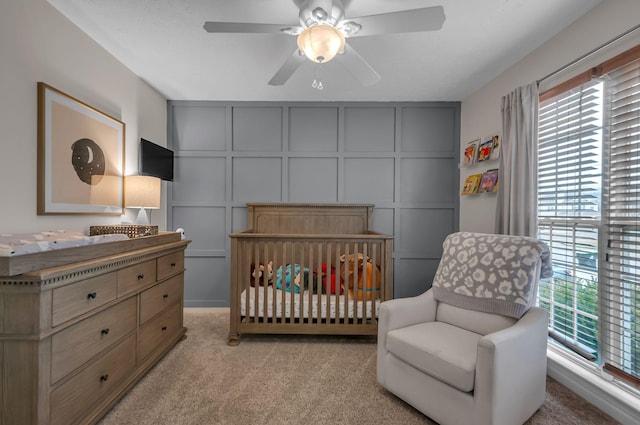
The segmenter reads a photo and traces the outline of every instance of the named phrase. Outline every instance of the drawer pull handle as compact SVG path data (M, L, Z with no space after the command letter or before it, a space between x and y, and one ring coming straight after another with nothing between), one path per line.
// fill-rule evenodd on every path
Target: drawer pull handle
M87 296L88 299L95 299L97 297L97 293L95 292L91 292L93 293L89 293Z
M165 293L164 295L163 293L163 299L166 300L169 296L169 295Z
M105 382L109 379L109 375L107 374L100 376L100 380L101 382Z
M102 329L101 332L102 335L106 335L109 334L110 330L109 328L104 328L106 329Z
M165 325L161 327L162 331L166 331L167 330L167 326Z
M144 279L144 274L140 273L142 274L138 274L137 278L139 279L137 280L141 280Z
M173 262L169 265L173 268L174 266L175 268L177 264L174 262Z

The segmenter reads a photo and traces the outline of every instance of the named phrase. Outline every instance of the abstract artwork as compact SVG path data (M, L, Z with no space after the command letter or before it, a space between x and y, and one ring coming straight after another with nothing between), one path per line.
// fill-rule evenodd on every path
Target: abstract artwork
M44 83L38 82L38 215L55 214L100 214L121 215L123 211L123 175L125 142L124 123Z

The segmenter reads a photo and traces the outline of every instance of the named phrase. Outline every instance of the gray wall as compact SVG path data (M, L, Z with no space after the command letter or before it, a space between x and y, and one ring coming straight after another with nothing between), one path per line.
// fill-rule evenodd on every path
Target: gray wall
M460 109L459 102L390 103L284 103L170 101L168 109L168 144L176 153L175 180L168 185L168 229L184 228L191 243L187 248L185 287L185 306L229 306L229 233L246 228L246 202L375 203L374 230L394 235L394 297L405 297L419 294L429 287L441 254L441 244L446 235L457 230L459 178L458 168Z

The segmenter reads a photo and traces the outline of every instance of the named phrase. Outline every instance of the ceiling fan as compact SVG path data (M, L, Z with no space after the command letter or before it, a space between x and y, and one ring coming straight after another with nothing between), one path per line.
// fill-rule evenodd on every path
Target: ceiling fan
M326 63L339 54L339 59L356 78L366 87L378 82L381 77L353 48L345 39L353 37L373 36L386 34L431 31L440 30L445 20L443 6L437 6L351 18L345 18L343 1L339 0L296 0L300 5L299 18L300 26L262 23L217 22L205 22L203 28L210 33L234 33L281 34L297 36L297 47L267 84L275 86L283 85L306 59L319 63Z

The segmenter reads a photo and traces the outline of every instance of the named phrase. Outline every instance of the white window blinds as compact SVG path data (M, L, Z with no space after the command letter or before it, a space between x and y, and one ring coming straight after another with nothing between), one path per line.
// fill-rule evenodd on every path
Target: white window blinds
M606 283L601 290L602 304L602 355L605 369L613 373L620 372L638 384L640 380L640 60L636 60L607 74L605 113L608 136L606 144L608 156L605 178L605 192L604 197L606 232L606 260L602 272L602 279Z
M547 242L551 248L554 271L553 278L542 281L539 287L539 305L550 311L550 336L614 376L618 382L640 389L640 45L612 59L543 95L540 104L539 118L538 201L539 237Z
M539 142L538 199L539 237L548 243L552 253L554 272L553 279L541 281L539 289L539 305L550 311L549 329L552 337L589 360L595 360L598 352L598 274L597 270L598 240L601 210L602 119L603 85L600 81L591 81L540 103L539 116Z
M602 103L602 84L596 81L592 81L550 100L541 103L539 117L539 217L556 218L600 218L601 161Z

